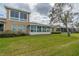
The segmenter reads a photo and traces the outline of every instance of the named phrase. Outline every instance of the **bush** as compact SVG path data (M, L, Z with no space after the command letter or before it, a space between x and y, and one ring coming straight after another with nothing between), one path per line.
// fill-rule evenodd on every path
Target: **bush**
M78 31L73 32L75 33L79 33Z
M9 32L2 32L1 34L0 32L0 37L15 37L17 35L15 33Z
M20 33L8 32L1 32L0 35L0 37L12 37L21 36L25 36L26 34L25 33L21 33L20 31Z
M57 32L53 32L50 34L61 34L61 32L59 31L55 31Z
M25 36L27 34L20 32L16 33L15 32L16 36Z

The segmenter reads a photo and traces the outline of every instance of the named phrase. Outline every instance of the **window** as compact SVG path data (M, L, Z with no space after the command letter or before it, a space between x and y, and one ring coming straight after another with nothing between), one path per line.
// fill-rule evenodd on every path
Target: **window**
M36 25L31 25L31 32L36 32Z
M18 25L18 30L21 31L26 30L26 26L22 25L20 25L19 27Z
M11 10L11 12L10 17L14 20L19 20L19 12L15 10Z
M15 32L17 31L17 27L14 23L12 26L12 31Z
M41 32L41 26L37 26L37 32Z
M46 32L46 28L47 27L43 26L43 32Z
M28 25L27 28L27 30L30 30L30 25Z
M27 13L20 11L15 10L11 10L10 14L10 18L14 20L24 21L27 20Z
M20 19L21 21L25 21L27 18L27 14L23 12L21 12L20 15Z
M47 27L47 32L50 32L50 27Z

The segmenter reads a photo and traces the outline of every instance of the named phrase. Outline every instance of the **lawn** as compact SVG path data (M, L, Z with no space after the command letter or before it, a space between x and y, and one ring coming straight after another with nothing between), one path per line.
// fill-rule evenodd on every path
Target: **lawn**
M40 35L26 36L17 37L9 38L0 38L0 53L1 57L2 55L7 56L9 55L12 56L10 55L14 56L18 55L19 56L77 56L78 55L79 57L79 34L72 34L71 37L67 37L67 35L65 34L52 34L50 35Z

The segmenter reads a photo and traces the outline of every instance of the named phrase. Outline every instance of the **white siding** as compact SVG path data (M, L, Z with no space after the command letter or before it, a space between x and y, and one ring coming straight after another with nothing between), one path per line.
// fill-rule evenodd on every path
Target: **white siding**
M29 32L29 35L34 35L45 34L51 34L51 32Z

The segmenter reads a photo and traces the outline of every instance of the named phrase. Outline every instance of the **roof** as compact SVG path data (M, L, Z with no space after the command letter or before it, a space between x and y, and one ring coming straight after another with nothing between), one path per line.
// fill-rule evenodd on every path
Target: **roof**
M48 24L44 24L32 22L29 23L33 24L43 26L45 26L52 27Z
M20 8L16 8L5 5L4 7L8 9L13 9L19 11L25 12L30 14L31 12L30 11L26 11L26 10Z

